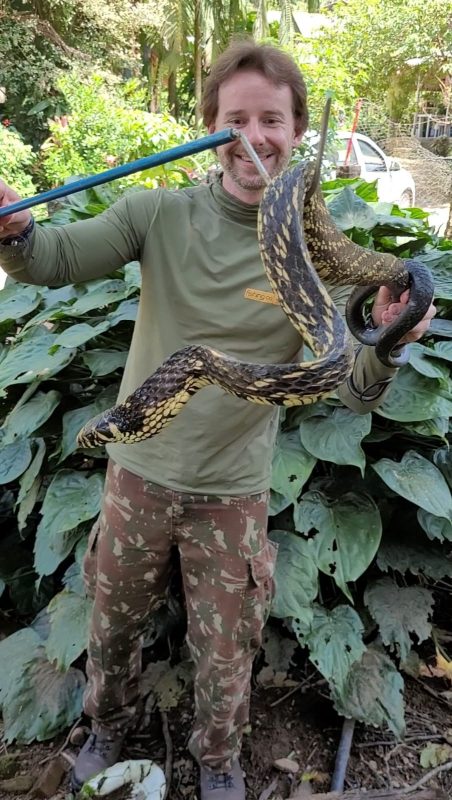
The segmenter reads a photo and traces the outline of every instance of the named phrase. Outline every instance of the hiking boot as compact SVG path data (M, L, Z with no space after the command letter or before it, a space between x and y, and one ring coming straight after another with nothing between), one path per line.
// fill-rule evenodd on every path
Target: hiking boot
M74 764L71 776L71 787L74 792L78 792L85 782L106 768L116 763L119 759L124 737L118 733L116 736L112 733L107 734L97 733L91 733L79 753Z
M239 761L237 760L233 762L231 771L226 773L217 773L203 766L200 767L200 778L201 800L245 800L245 785L242 771Z

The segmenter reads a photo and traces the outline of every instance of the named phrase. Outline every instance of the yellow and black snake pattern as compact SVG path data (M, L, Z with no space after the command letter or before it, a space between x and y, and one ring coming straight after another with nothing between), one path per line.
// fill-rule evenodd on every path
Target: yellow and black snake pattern
M209 384L215 384L236 397L255 403L288 406L309 404L334 391L351 373L354 361L354 349L350 333L322 283L371 287L387 284L397 296L410 286L410 305L400 327L387 326L385 353L425 314L434 291L428 270L415 262L405 262L390 254L371 251L352 243L333 223L318 187L313 192L314 166L307 162L301 162L273 178L265 190L258 214L258 239L263 264L270 284L282 308L316 358L314 361L272 365L241 362L208 346L194 345L185 347L175 353L122 403L104 412L88 422L78 434L78 446L89 447L115 442L135 443L156 435L180 412L192 395ZM359 338L356 313L351 325ZM417 282L413 289L414 274ZM384 361L384 348L380 347Z

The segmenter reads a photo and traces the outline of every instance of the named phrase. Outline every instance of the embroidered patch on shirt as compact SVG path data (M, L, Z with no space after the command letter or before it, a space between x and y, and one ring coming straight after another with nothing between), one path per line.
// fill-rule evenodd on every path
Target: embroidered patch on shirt
M277 297L275 293L271 291L265 291L249 288L247 288L244 293L244 297L247 299L253 300L264 303L268 303L276 305L280 305L279 304Z

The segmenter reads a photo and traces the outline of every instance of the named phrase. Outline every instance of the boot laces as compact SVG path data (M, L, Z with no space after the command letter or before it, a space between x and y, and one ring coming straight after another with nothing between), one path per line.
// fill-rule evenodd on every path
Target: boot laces
M234 781L232 773L214 773L209 776L208 785L208 790L213 790L222 788L227 789L234 789Z
M110 740L92 733L90 737L89 751L101 756L111 751L115 744L113 740Z

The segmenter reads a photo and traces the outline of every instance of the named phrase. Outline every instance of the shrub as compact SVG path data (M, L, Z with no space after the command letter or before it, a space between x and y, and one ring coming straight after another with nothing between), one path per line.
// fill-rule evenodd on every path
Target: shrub
M36 193L36 189L32 180L28 172L35 162L35 157L30 146L25 144L19 134L11 127L5 124L8 120L3 120L3 124L0 124L0 149L2 162L1 165L1 178L23 197L30 196Z
M84 82L70 75L59 81L59 88L64 96L69 109L68 115L50 122L51 137L41 147L41 171L47 183L53 186L74 176L98 173L114 166L145 157L188 141L192 138L188 126L177 122L167 114L152 114L126 103L113 87L109 87L99 74ZM204 162L202 157L197 161L178 161L177 165L170 164L135 174L118 182L116 189L121 192L127 186L138 184L153 189L159 184L174 186L186 183L187 173L194 168L194 164Z

